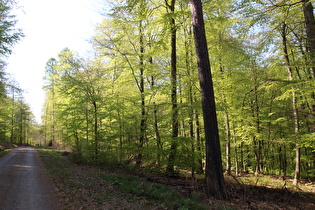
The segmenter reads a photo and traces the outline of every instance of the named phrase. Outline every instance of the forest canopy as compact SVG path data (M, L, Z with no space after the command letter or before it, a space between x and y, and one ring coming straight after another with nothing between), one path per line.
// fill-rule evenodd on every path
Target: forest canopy
M112 161L123 163L134 163L136 167L145 166L173 173L188 169L192 174L203 173L205 160L205 135L190 10L188 1L163 1L159 0L141 1L130 0L128 1L112 1L110 11L96 29L92 41L96 56L88 59L66 48L55 58L48 60L45 72L45 82L46 99L42 118L45 141L57 147L72 149L77 162L87 161L97 163ZM295 177L296 185L301 177L315 179L315 141L314 128L315 96L314 92L315 66L315 22L313 12L313 1L243 1L223 0L221 1L203 1L204 20L216 101L218 124L224 168L229 173L239 174L243 172L287 175Z

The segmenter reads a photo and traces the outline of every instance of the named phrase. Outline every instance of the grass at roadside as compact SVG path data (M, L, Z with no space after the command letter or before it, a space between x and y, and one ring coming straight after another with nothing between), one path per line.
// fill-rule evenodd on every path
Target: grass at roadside
M197 196L191 198L187 198L183 196L171 187L160 184L149 182L144 179L126 174L116 173L115 171L102 169L96 166L78 165L70 161L69 157L63 155L63 152L48 148L38 148L39 153L44 165L48 172L62 206L66 209L151 209L208 209L201 202Z
M8 149L0 151L0 159L2 157L11 151L13 149Z
M314 183L305 184L298 189L291 189L291 180L282 180L281 177L264 175L256 176L249 174L245 174L239 177L225 176L227 188L230 196L230 201L220 201L213 199L207 199L202 196L204 183L202 179L198 180L198 187L188 192L187 190L190 185L184 180L172 179L168 177L152 176L145 174L138 176L134 176L125 169L119 168L113 164L103 166L79 165L72 162L69 154L51 149L43 148L38 149L45 166L49 173L52 182L63 209L169 209L278 209L300 209L300 207L306 207L303 209L315 209ZM308 190L303 187L307 186Z
M100 176L102 179L114 186L122 192L129 193L136 196L143 197L149 200L153 200L165 206L169 209L208 209L204 205L200 204L200 202L197 193L194 197L194 199L190 198L186 198L184 197L171 187L162 184L151 182L146 181L138 177L128 175L126 176L110 175L102 173Z
M45 167L49 173L54 175L54 179L62 181L65 181L69 179L71 173L67 166L70 164L69 160L66 158L62 156L62 152L60 151L49 148L37 148L38 153L39 152L41 159L44 163Z
M13 145L5 141L1 141L0 139L0 158L2 157L11 151L14 147Z

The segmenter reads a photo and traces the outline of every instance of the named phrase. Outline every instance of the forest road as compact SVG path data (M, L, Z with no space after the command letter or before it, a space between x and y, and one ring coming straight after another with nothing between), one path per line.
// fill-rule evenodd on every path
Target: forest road
M58 209L51 188L50 184L47 179L42 163L36 150L31 147L20 147L15 149L0 159L0 210L45 210Z

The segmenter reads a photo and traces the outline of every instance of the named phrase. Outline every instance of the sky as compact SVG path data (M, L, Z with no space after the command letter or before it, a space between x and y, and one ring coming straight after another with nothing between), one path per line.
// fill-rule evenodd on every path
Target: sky
M73 51L77 52L84 57L91 51L90 39L94 34L95 27L100 23L103 17L101 14L105 4L105 0L19 0L18 4L18 8L13 10L12 14L16 15L17 22L16 27L21 28L25 36L22 40L15 44L9 57L6 72L17 81L20 86L25 92L23 95L27 104L29 104L37 122L41 122L42 109L45 97L43 87L44 83L43 79L46 63L52 57L57 58L57 55L66 47Z

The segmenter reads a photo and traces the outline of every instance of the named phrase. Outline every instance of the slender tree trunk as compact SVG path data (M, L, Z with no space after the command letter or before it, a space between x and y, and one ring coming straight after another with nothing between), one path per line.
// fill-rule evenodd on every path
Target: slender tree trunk
M94 148L93 147L94 151L94 161L97 162L98 156L98 147L99 141L98 124L98 114L97 105L96 101L92 101L94 102L92 103L94 108L94 146L93 144Z
M226 191L223 174L221 154L217 120L212 78L206 38L204 24L202 6L201 0L190 0L192 17L196 50L196 55L197 59L199 76L202 98L202 104L204 116L204 120L206 144L206 179L208 190L208 195L216 197L218 199L228 199L227 191Z
M230 141L231 135L230 128L229 115L227 111L224 113L225 117L225 128L226 132L225 130L226 145L225 150L226 148L226 169L228 174L230 175L231 173L231 148L230 144L231 145Z
M256 164L255 165L255 175L256 175L260 174L262 169L261 162L261 158L262 154L261 149L261 141L259 136L260 130L260 113L259 115L260 109L258 101L258 91L257 76L257 72L253 71L253 77L254 85L253 92L254 96L252 114L253 112L253 117L255 118L255 122L256 130L257 135L253 136L253 141L255 157Z
M119 157L119 162L122 162L123 156L123 137L124 139L123 132L123 127L122 118L120 112L120 108L118 108L117 112L119 123L119 154L120 152Z
M140 42L140 54L139 58L140 68L140 81L139 88L141 96L141 112L140 131L139 144L138 149L139 149L137 158L136 165L138 168L140 166L142 162L142 158L143 154L142 153L145 136L146 122L146 116L145 103L144 84L144 44L142 28L142 21L140 21L139 29L140 33L139 44Z
M162 146L160 134L158 125L157 108L155 101L153 103L153 114L154 124L153 122L154 127L154 131L156 143L156 162L159 167L161 164L161 158ZM151 89L154 90L155 84L155 80L154 76L151 76ZM154 58L150 57L149 61L152 66L153 64L153 59Z
M157 111L157 107L154 101L153 103L153 108L154 106L153 110L154 120L154 128L156 143L157 153L156 160L158 165L162 164L161 163L161 157L162 147L160 134L158 126Z
M20 109L20 117L19 128L20 126L19 131L19 144L22 145L23 141L23 112L22 107ZM22 106L22 103L21 104L20 106Z
M52 131L51 136L51 145L54 146L55 146L55 102L56 104L55 99L55 82L53 82L52 87L52 126L51 130L52 128L51 133Z
M241 155L240 159L241 157L242 170L243 172L247 172L247 164L244 156L244 152L245 148L243 147L245 147L243 142L241 142L240 149L241 154L239 155Z
M12 106L11 119L11 128L10 141L11 145L13 143L15 143L14 140L14 114L15 98L15 93L13 88L12 102Z
M49 110L48 105L47 105L45 109L45 111L46 115L45 113L44 126L45 124L44 129L44 145L47 146L48 146L47 143L47 136L48 128L47 130L48 125L47 127L48 121L48 114L47 110ZM43 146L42 144L41 146Z
M87 107L85 110L86 114L85 112L86 127L86 143L90 142L89 141L89 115L88 111L89 111Z
M225 93L225 89L223 87L222 94L222 98L224 106L224 110L225 126L225 141L226 141L225 145L225 149L226 171L230 176L231 172L231 139L230 124L229 119L229 115L227 102ZM223 50L223 37L222 39L223 34L221 31L218 33L219 45L219 51L220 49L219 56L219 67L221 75L221 80L224 81L225 79L224 75L225 73L224 67L222 61L222 56L220 56L224 53Z
M234 151L235 167L235 175L238 176L239 172L239 166L238 153L236 141L236 135L234 129L233 130L233 135Z
M167 170L167 174L174 175L174 167L176 158L178 141L177 142L179 126L178 119L178 115L177 94L177 68L176 39L176 35L177 31L174 17L170 17L171 39L171 91L172 113L172 139L168 161ZM171 14L174 14L175 10L175 0L171 0L171 2L169 5L166 0L166 2L167 6L170 11Z
M278 152L279 166L279 174L280 176L283 172L283 167L284 169L283 165L283 161L282 156L283 158L282 150L282 146L280 145L282 144L278 145Z
M157 116L158 110L155 101L153 101L153 107L154 131L156 143L156 162L159 167L161 165L161 161L162 145L159 128L158 125L158 114ZM151 76L151 89L154 90L155 86L155 78L152 74ZM149 62L152 67L153 64L153 57L150 57ZM149 41L149 46L151 49L151 44Z
M299 139L299 121L298 114L297 101L296 92L294 87L292 87L292 96L293 102L292 100L294 119L295 129L296 139L296 143L295 148L296 146L296 151L295 174L293 184L297 186L300 178L300 167L301 169L300 162L301 154L300 150ZM294 79L293 76L293 70L292 70L290 61L287 48L286 28L286 23L284 22L282 26L281 34L282 38L283 50L285 60L287 67L289 78L292 81Z
M193 55L192 44L192 38L191 40L192 34L191 26L190 22L188 27L187 24L186 19L183 18L185 22L184 32L185 38L185 55L186 71L189 78L188 83L188 93L187 93L189 105L189 121L188 119L189 127L189 136L192 140L191 145L191 154L192 152L191 161L191 170L192 178L196 177L195 176L195 172L198 172L199 169L198 164L198 158L199 154L196 153L196 145L198 149L196 138L197 133L195 133L196 129L193 127L197 124L194 123L194 118L195 108L193 107L194 101L193 87L192 68L192 63L193 63L192 59Z
M200 134L200 129L199 114L198 114L196 109L194 109L194 119L195 137L197 157L197 166L195 168L197 173L201 174L204 173L203 166L203 161L202 163L203 158L201 146L202 144ZM195 103L195 100L194 101Z
M226 170L229 175L231 174L231 156L230 158L231 152L230 140L231 136L230 129L229 115L227 106L227 102L225 93L223 91L222 96L223 102L225 106L224 110L225 126L225 138L226 142L225 147L226 154L225 152L226 162ZM221 57L219 59L219 66L222 78L223 81L224 79L224 68L222 64ZM221 34L219 34L220 49L221 48L222 39Z

